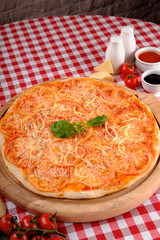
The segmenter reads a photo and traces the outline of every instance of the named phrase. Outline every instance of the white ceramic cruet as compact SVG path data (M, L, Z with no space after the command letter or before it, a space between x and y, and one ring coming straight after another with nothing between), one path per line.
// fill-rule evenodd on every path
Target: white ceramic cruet
M122 27L120 36L121 36L123 44L125 51L125 62L132 62L134 59L136 48L136 41L134 35L134 31L133 27L129 26L125 26L123 27Z
M109 58L111 61L113 66L114 72L115 73L120 73L120 68L123 63L124 63L125 59L125 50L122 42L122 38L120 36L114 35L112 36L111 36L109 44L106 50L105 56L105 60L106 62Z

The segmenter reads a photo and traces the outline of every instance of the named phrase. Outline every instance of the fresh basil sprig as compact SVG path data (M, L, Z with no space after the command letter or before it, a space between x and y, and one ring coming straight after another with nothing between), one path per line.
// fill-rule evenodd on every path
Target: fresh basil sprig
M86 128L88 127L101 125L103 123L107 120L107 117L104 115L100 116L98 116L92 119L87 121L86 125L82 122L78 121L77 123L73 123L73 124L66 120L60 120L53 123L50 127L51 132L57 137L60 138L68 138L72 136L77 132L79 134Z
M73 123L73 125L77 133L80 134L86 127L83 123L83 122L78 121L77 123Z

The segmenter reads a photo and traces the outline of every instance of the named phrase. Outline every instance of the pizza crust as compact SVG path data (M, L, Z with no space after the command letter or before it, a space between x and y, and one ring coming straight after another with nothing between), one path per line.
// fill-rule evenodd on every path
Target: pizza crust
M4 152L4 146L5 140L4 135L0 133L0 146L1 152L5 166L7 167L13 178L17 180L19 184L20 184L29 190L37 194L44 196L58 198L79 199L89 199L101 197L109 194L117 192L126 188L134 187L136 186L145 180L150 174L153 170L156 165L159 156L160 150L160 134L158 125L156 123L155 131L157 134L159 140L158 141L154 146L156 154L155 153L154 158L149 168L143 173L138 175L126 177L124 183L122 182L121 184L114 186L109 189L106 190L102 188L77 192L73 191L64 190L60 191L48 192L40 191L33 187L26 179L26 178L21 169L16 166L11 164L5 159ZM11 111L14 105L21 95L16 99L16 101L11 106L7 112ZM151 112L149 108L146 104L142 104L147 108L149 112Z

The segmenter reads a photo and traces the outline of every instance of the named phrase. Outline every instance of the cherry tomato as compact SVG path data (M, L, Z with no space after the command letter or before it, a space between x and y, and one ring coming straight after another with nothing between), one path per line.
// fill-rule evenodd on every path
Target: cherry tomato
M9 240L29 240L29 239L26 233L25 233L21 231L17 232L13 232L10 236Z
M35 236L30 240L46 240L44 237L40 236Z
M37 227L37 223L38 221L37 216L30 215L26 215L22 220L21 225L22 228L32 229L36 229ZM30 231L29 230L28 235L35 235L35 231Z
M137 76L130 74L131 75L127 75L124 80L125 83L127 87L131 88L135 88L138 84L138 80Z
M0 218L0 230L7 235L9 235L13 232L12 231L8 229L12 228L16 228L18 226L17 222L17 218L12 216L13 215L7 214L6 214Z
M42 229L53 230L57 229L57 223L55 217L55 215L51 215L51 214L46 213L44 214L39 218L38 222L38 226Z
M121 70L122 74L127 75L128 75L134 72L134 65L128 62L124 63L121 67Z

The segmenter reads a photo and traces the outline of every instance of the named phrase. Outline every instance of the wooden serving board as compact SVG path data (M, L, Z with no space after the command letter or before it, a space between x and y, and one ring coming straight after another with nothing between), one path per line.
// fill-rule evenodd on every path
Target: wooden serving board
M57 216L59 221L70 222L89 222L107 219L113 217L117 216L131 210L139 205L145 201L155 193L160 186L160 163L159 160L152 173L136 185L132 187L110 195L94 199L79 200L59 199L41 196L30 191L26 189L18 182L12 177L7 168L4 164L0 154L0 193L15 204L21 208L31 213L36 214L41 214L46 212L53 213L57 212ZM153 113L159 124L160 124L160 102L154 95L145 93L139 92L123 87L124 88L133 94L134 94L147 105L148 105ZM14 102L18 95L13 98L0 109L0 118L4 115L9 106Z

